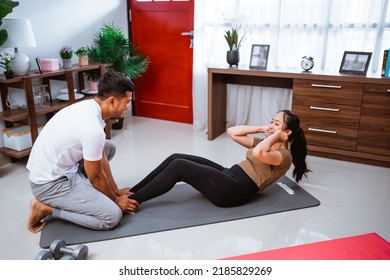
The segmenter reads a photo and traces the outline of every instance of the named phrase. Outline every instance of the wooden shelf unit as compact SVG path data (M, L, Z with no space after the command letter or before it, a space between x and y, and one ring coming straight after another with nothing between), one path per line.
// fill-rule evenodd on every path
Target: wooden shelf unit
M46 115L49 119L52 114L76 102L74 91L75 87L74 79L77 79L79 90L84 89L84 73L93 72L98 73L102 75L106 72L107 64L91 64L87 66L80 66L74 64L72 68L38 73L33 71L24 76L17 76L11 79L5 79L4 75L0 75L0 93L3 112L0 112L0 120L4 121L6 128L13 127L16 123L21 123L29 125L31 134L32 144L37 139L38 131L37 116ZM68 90L69 98L68 102L53 100L52 98L50 107L41 109L35 108L33 97L33 80L41 79L44 85L49 85L47 89L51 94L50 84L50 80L55 80L66 81ZM8 108L7 103L8 87L23 89L25 93L26 105L26 109L12 109ZM14 159L22 158L30 154L31 148L20 151L2 147L0 153L4 154ZM111 138L110 126L108 123L105 130L107 139ZM82 100L89 97L84 97Z

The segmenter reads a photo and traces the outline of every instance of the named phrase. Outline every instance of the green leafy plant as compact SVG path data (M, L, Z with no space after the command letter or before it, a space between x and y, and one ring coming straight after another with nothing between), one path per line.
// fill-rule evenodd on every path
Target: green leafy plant
M73 54L73 52L72 48L68 46L65 46L61 48L59 53L61 58L64 59L68 59L72 58Z
M15 58L14 55L14 54L7 52L5 53L0 53L0 66L2 66L5 70L6 72L10 72L12 71L11 66L11 61Z
M74 53L79 57L86 55L90 54L89 53L89 50L85 47L81 47L77 49Z
M1 28L3 18L5 17L13 11L13 8L19 5L19 2L16 2L8 0L0 0L0 26ZM6 30L4 29L0 29L0 46L1 46L6 42L8 38L8 34Z
M100 78L100 74L96 72L85 72L84 75L87 79L88 81L97 82Z
M150 59L141 54L138 53L139 48L130 43L128 38L124 36L124 35L120 28L111 23L105 23L95 37L93 46L88 47L90 61L94 62L107 63L111 64L108 68L123 73L132 79L138 78L147 71Z
M234 28L229 29L231 30L226 30L224 36L228 44L230 52L231 51L239 51L240 48L245 37L246 36L242 36L239 40L238 29Z

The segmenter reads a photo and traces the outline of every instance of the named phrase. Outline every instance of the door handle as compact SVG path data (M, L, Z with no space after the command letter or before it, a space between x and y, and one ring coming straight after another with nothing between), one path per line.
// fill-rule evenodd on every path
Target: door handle
M194 35L194 31L191 31L187 32L182 32L181 35L184 36L188 36L193 37ZM193 38L191 38L190 41L190 49L192 49L194 44L193 42Z
M187 32L182 32L181 35L184 36L194 36L194 31L191 31Z

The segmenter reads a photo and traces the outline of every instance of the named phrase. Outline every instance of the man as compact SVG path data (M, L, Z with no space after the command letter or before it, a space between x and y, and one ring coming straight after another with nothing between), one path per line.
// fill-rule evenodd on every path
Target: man
M104 230L114 228L119 222L123 213L135 213L138 207L138 202L127 198L130 193L128 188L118 189L110 169L109 160L115 155L115 145L110 141L106 140L104 131L105 121L111 118L121 118L128 109L134 87L132 81L123 74L113 71L104 73L99 82L98 92L95 98L73 104L57 112L47 123L34 143L27 165L32 192L35 197L31 202L27 228L34 233L40 232L45 225L44 218L50 216L66 220L91 229Z

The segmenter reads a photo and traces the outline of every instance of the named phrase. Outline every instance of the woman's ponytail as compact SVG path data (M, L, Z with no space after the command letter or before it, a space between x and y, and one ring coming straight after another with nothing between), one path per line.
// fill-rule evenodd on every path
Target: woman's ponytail
M307 167L306 161L307 151L307 144L305 136L303 131L300 126L300 121L298 117L294 113L289 110L282 110L285 116L284 119L287 128L293 132L289 136L290 150L294 167L293 173L292 173L294 177L296 182L299 182L302 178L304 176L311 171Z

